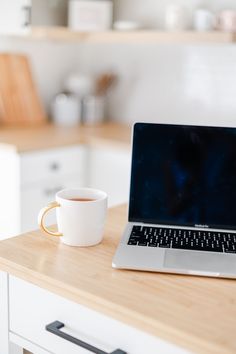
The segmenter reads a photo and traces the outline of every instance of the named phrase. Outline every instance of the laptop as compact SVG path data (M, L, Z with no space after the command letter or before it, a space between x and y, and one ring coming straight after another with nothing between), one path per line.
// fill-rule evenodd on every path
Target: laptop
M236 274L236 128L142 123L135 123L133 130L133 142L130 191L128 213L128 222L122 238L114 256L112 266L121 269L128 269L220 277L235 278Z

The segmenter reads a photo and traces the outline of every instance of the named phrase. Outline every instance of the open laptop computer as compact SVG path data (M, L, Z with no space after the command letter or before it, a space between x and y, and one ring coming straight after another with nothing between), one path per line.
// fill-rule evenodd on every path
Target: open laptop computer
M112 262L113 268L129 269L234 278L236 274L236 128L160 124L142 123L136 123L133 130L133 143L128 223Z

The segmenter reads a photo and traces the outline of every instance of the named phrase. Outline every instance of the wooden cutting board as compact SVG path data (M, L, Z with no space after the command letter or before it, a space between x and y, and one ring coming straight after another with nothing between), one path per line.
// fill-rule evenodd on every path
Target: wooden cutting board
M4 124L18 125L37 124L42 123L46 121L46 116L42 105L39 98L31 72L29 62L26 56L13 54L0 54L0 122Z

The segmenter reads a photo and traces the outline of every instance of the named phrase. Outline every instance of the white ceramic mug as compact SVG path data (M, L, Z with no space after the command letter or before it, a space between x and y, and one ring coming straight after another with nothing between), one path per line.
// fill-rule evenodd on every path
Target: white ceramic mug
M197 9L194 14L193 22L193 26L195 30L200 31L209 31L213 29L215 25L215 18L214 14L210 11L206 9Z
M189 26L189 18L187 9L184 6L172 4L172 5L167 6L166 10L165 19L165 26L166 30L172 31L179 30L184 30L188 28Z
M218 15L216 23L216 26L218 30L226 31L231 32L235 32L236 30L236 11L234 10L224 10Z
M59 191L56 195L56 201L51 203L39 212L38 220L40 228L49 235L56 236L60 236L63 243L72 246L78 246L83 247L96 245L102 241L107 208L107 194L104 192L99 190L87 188L81 188L79 189L67 189ZM57 218L58 232L53 232L47 229L44 223L45 216L50 210L56 208L57 214Z

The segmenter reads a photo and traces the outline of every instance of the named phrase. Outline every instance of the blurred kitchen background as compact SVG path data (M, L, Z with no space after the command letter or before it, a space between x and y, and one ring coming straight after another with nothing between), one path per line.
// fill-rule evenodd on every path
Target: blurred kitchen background
M22 54L27 56L31 67L33 80L47 120L42 117L43 125L49 119L58 129L47 135L48 140L62 139L61 145L70 145L64 135L75 145L74 134L84 131L87 149L90 134L96 139L107 140L105 145L93 145L82 159L86 166L82 168L85 174L81 183L64 183L64 177L71 174L67 171L58 174L54 179L49 176L35 177L37 169L32 172L33 162L28 164L26 174L33 174L27 183L20 179L14 182L14 187L17 194L17 209L12 213L12 206L4 213L10 215L0 222L7 225L11 222L12 228L7 226L0 233L5 236L37 227L36 215L39 208L54 197L55 192L59 187L89 185L107 190L110 196L110 206L128 201L130 147L129 142L130 128L135 121L145 121L236 126L236 120L236 2L232 0L98 0L0 0L0 53ZM0 140L17 147L18 141L32 134L32 130L27 130L27 123L8 124L7 109L2 109L2 124L0 128ZM62 146L49 144L46 138L38 147L17 148L20 161L28 159L27 154L45 154L46 158ZM38 130L43 138L45 129L40 125L35 125L33 135ZM0 88L5 76L0 74ZM7 157L3 153L2 168ZM41 192L45 194L46 187L47 197L38 196ZM55 161L53 169L60 171ZM21 172L24 164L18 166ZM36 162L34 155L31 160Z
M169 120L189 122L193 120L203 124L207 121L218 124L223 120L225 124L235 124L236 104L235 96L236 82L233 78L236 74L236 48L234 44L217 42L213 43L190 42L185 45L177 43L134 43L111 43L82 43L71 40L57 40L42 38L40 40L2 37L0 41L0 50L26 53L30 57L39 91L47 111L54 96L63 88L63 84L68 76L72 74L94 75L102 71L112 70L119 76L119 82L113 90L108 114L111 119L128 123L138 120ZM210 9L215 15L226 9L236 9L236 3L232 0L219 0L215 1L207 0L171 0L146 0L144 4L143 0L114 0L114 20L134 21L143 28L154 29L165 29L166 8L172 4L183 6L188 10L190 18L194 15L194 11L199 8ZM68 1L56 0L32 0L32 24L38 26L67 25ZM24 0L0 0L0 22L5 18L4 7L20 7Z

